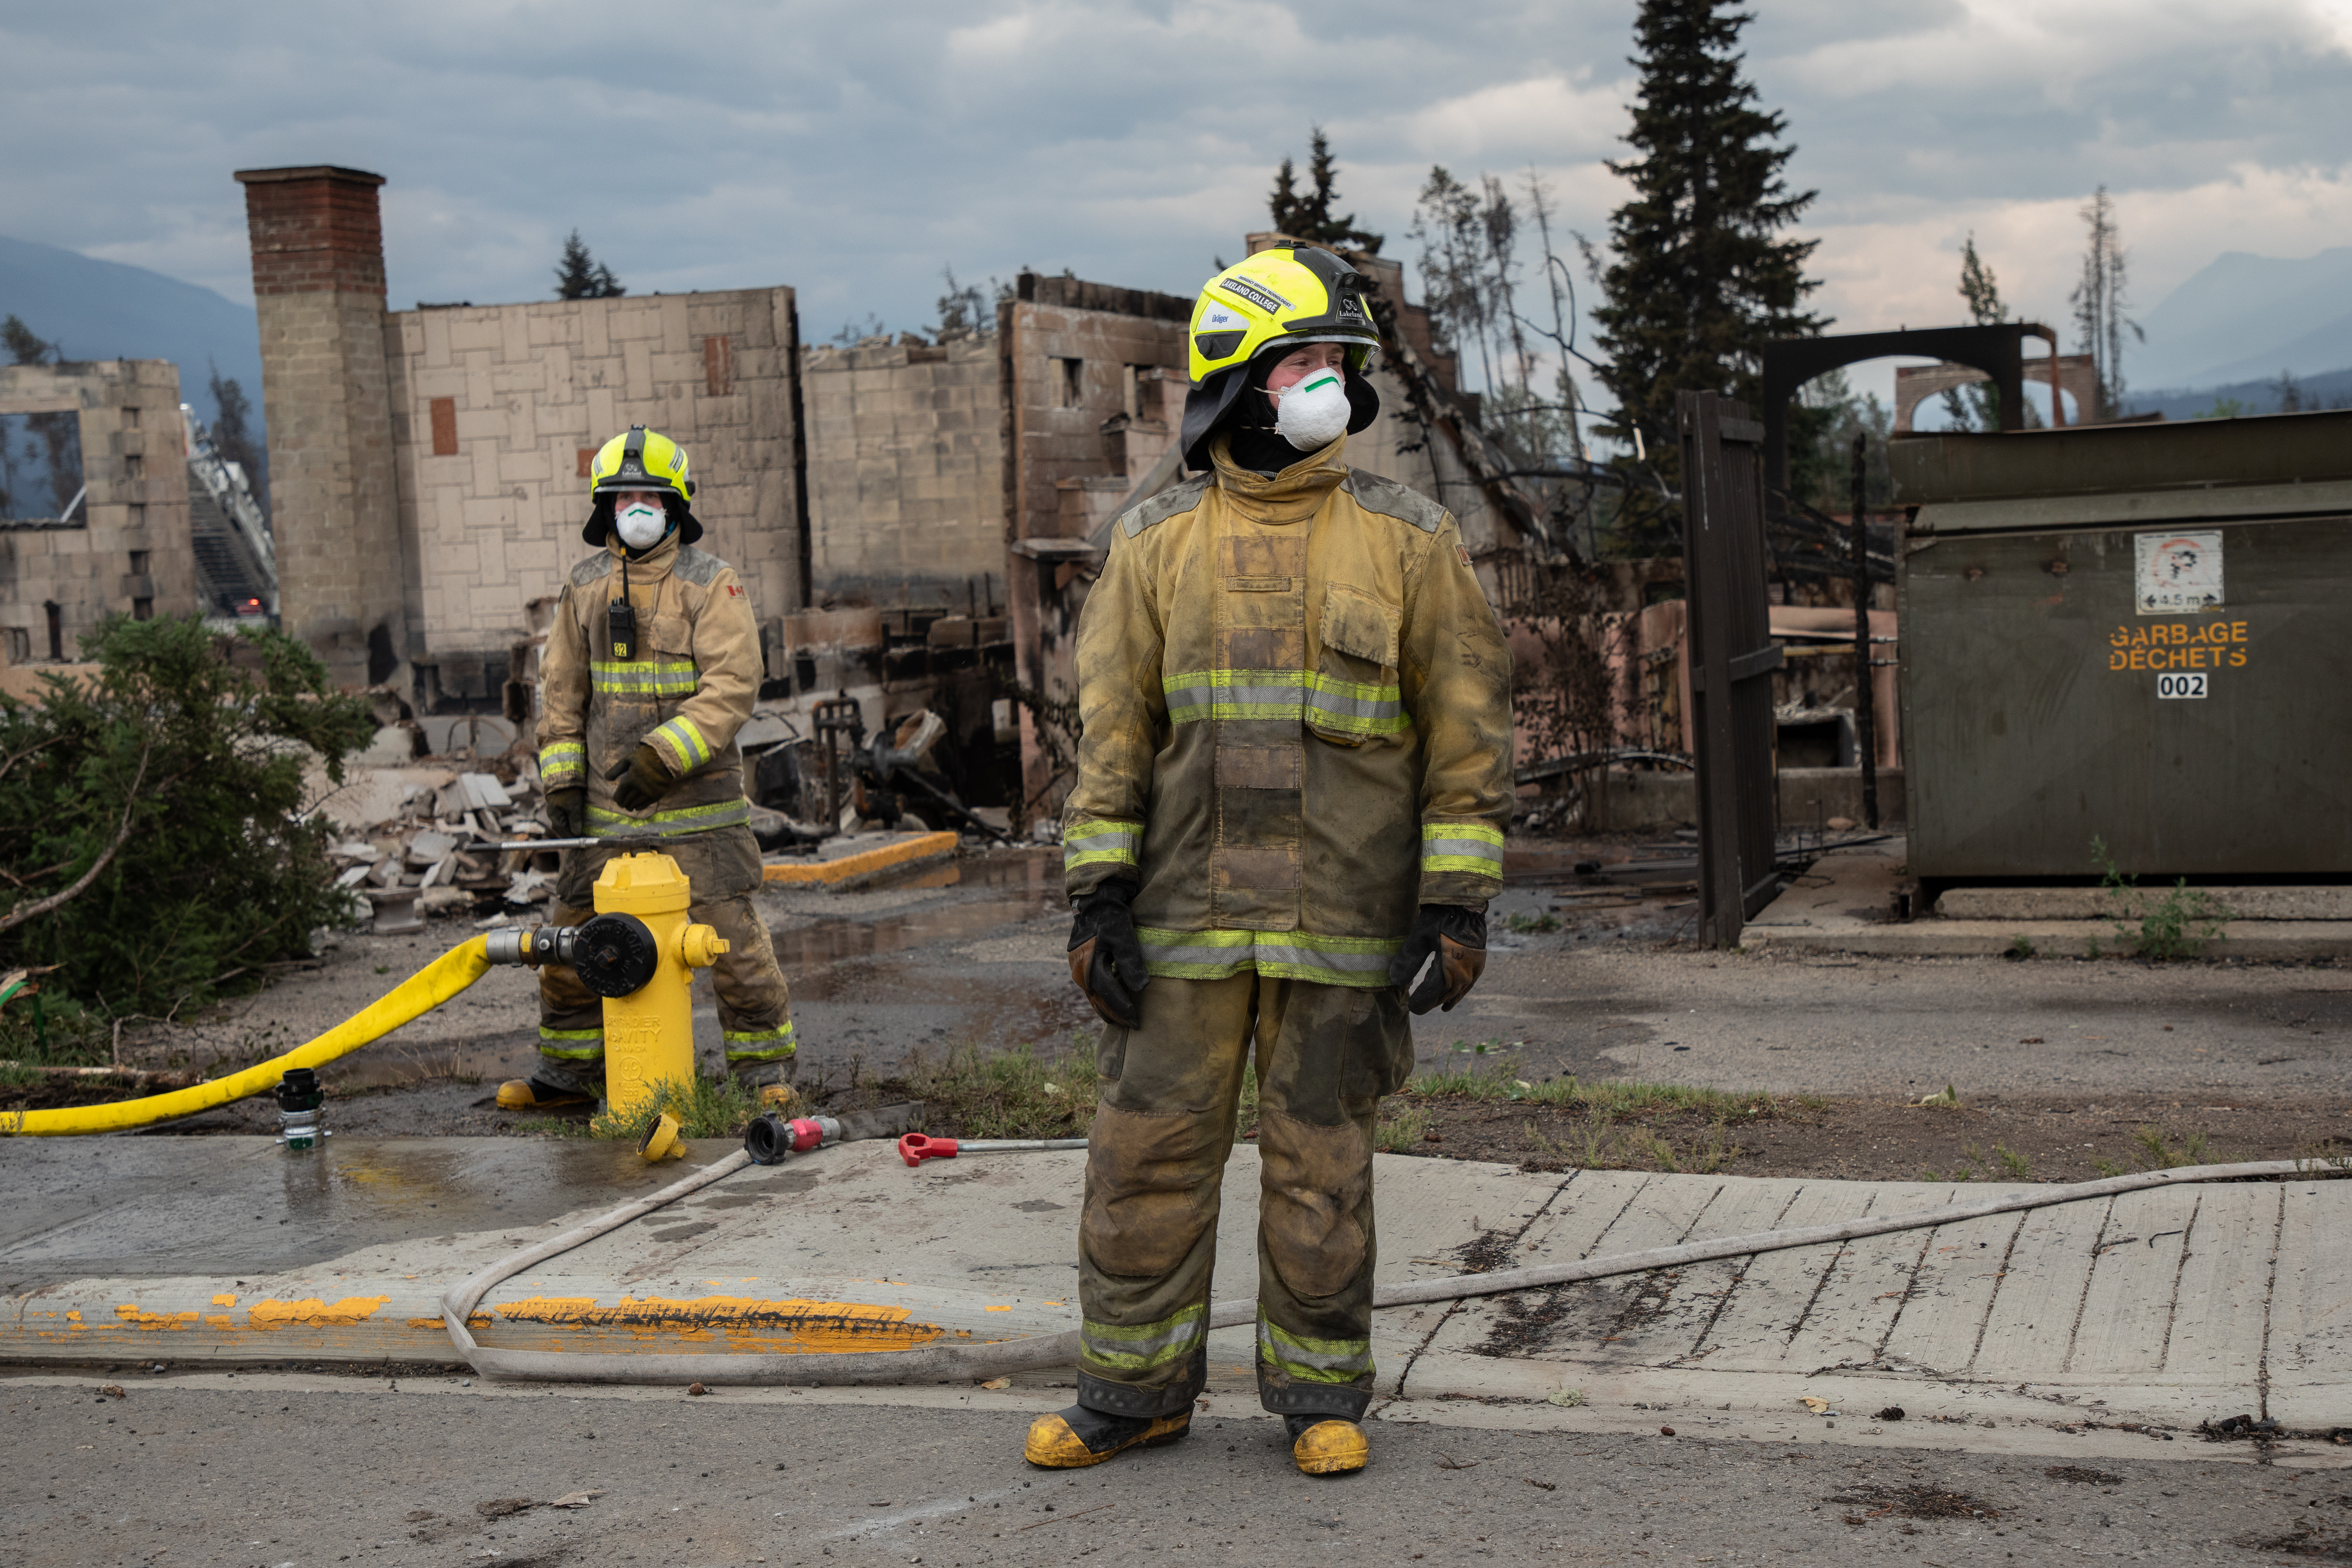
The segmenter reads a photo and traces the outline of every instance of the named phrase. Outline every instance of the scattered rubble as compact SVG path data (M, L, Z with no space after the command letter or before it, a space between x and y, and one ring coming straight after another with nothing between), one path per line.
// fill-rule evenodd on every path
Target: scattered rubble
M499 845L551 836L530 735L485 717L472 730L430 715L426 720L387 723L373 773L340 793L335 816L351 835L330 847L341 886L370 913L374 935L413 934L428 917L470 917L478 929L542 923L560 865L556 849L499 849ZM780 857L809 856L837 835L902 824L961 830L968 844L1008 837L1003 811L967 809L931 755L947 726L927 709L909 715L870 741L854 719L818 739L803 738L788 714L763 707L740 733L747 784L754 797L750 825L763 853ZM436 731L450 742L450 756L415 754ZM505 752L486 754L488 742L511 738Z

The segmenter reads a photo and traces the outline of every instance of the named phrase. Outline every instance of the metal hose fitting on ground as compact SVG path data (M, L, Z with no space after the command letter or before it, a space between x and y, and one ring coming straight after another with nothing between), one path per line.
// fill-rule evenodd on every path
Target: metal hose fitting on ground
M0 1114L0 1135L56 1136L114 1132L173 1121L275 1089L288 1069L317 1067L360 1048L440 1005L467 988L491 966L484 937L477 935L440 956L361 1012L289 1052L224 1078L163 1094L94 1106Z
M478 1346L466 1328L469 1314L492 1287L522 1269L559 1255L719 1180L752 1162L740 1151L683 1181L542 1243L493 1263L443 1296L444 1323L462 1356L481 1375L526 1380L597 1383L841 1385L975 1380L1075 1364L1080 1349L1078 1330L993 1343L954 1342L894 1352L783 1354L646 1354L501 1350ZM2266 1177L2315 1177L2352 1173L2352 1167L2320 1162L2276 1161L2176 1168L2069 1184L1923 1210L1659 1247L1606 1258L1416 1281L1374 1290L1375 1308L1462 1299L1582 1281L1950 1224L1958 1221L2176 1184ZM1255 1321L1255 1300L1237 1299L1212 1306L1209 1328L1234 1327Z

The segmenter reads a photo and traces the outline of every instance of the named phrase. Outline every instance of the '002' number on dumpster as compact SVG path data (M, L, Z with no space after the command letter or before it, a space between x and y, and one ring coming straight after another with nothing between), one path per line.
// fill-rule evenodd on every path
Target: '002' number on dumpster
M2205 699L2208 695L2208 675L2203 672L2168 673L2158 675L2157 692L2159 699Z

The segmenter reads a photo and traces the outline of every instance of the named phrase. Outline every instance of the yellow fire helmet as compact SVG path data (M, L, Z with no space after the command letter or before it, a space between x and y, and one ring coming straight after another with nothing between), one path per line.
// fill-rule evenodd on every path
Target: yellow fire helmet
M691 543L699 538L703 529L689 509L696 491L686 450L672 439L640 425L605 442L590 463L593 510L582 534L590 545L604 545L612 523L615 493L648 491L660 493L677 527L680 543Z
M1370 281L1333 251L1284 241L1220 272L1203 286L1192 313L1189 336L1190 389L1180 437L1188 468L1198 470L1208 468L1210 437L1234 418L1246 417L1243 395L1253 380L1249 366L1263 356L1317 342L1345 343L1350 434L1370 426L1379 412L1379 398L1366 377L1380 337L1364 297Z
M1347 363L1351 373L1361 374L1380 336L1362 297L1368 280L1346 261L1328 250L1282 242L1221 271L1203 287L1190 321L1189 379L1196 388L1221 371L1245 364L1279 339L1286 346L1337 341L1351 345Z

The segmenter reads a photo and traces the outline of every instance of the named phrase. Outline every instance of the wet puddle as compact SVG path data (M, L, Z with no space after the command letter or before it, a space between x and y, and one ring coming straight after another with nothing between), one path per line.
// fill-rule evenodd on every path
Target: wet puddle
M777 956L797 996L829 1000L847 987L826 971L844 961L982 936L1005 926L1034 921L1059 910L1064 900L1060 857L1045 852L967 860L931 868L871 885L877 889L965 886L1003 889L997 896L908 910L866 920L844 918L773 934Z
M911 995L905 977L859 967L838 969L844 961L981 937L1056 912L1064 904L1060 856L1051 850L994 856L926 867L868 885L868 890L960 888L988 889L992 896L862 919L837 916L801 929L774 931L773 944L796 1001L862 1003L908 1001L959 1007L989 1019L993 1029L1028 1036L1055 1033L1066 1024L1056 997L1041 997L1033 981L953 974L926 975ZM327 1066L321 1077L344 1092L409 1086L433 1079L469 1078L488 1085L530 1073L538 1064L535 1041L520 1016L508 1040L457 1047L408 1046L391 1040ZM698 1024L708 1024L709 995L698 993Z

